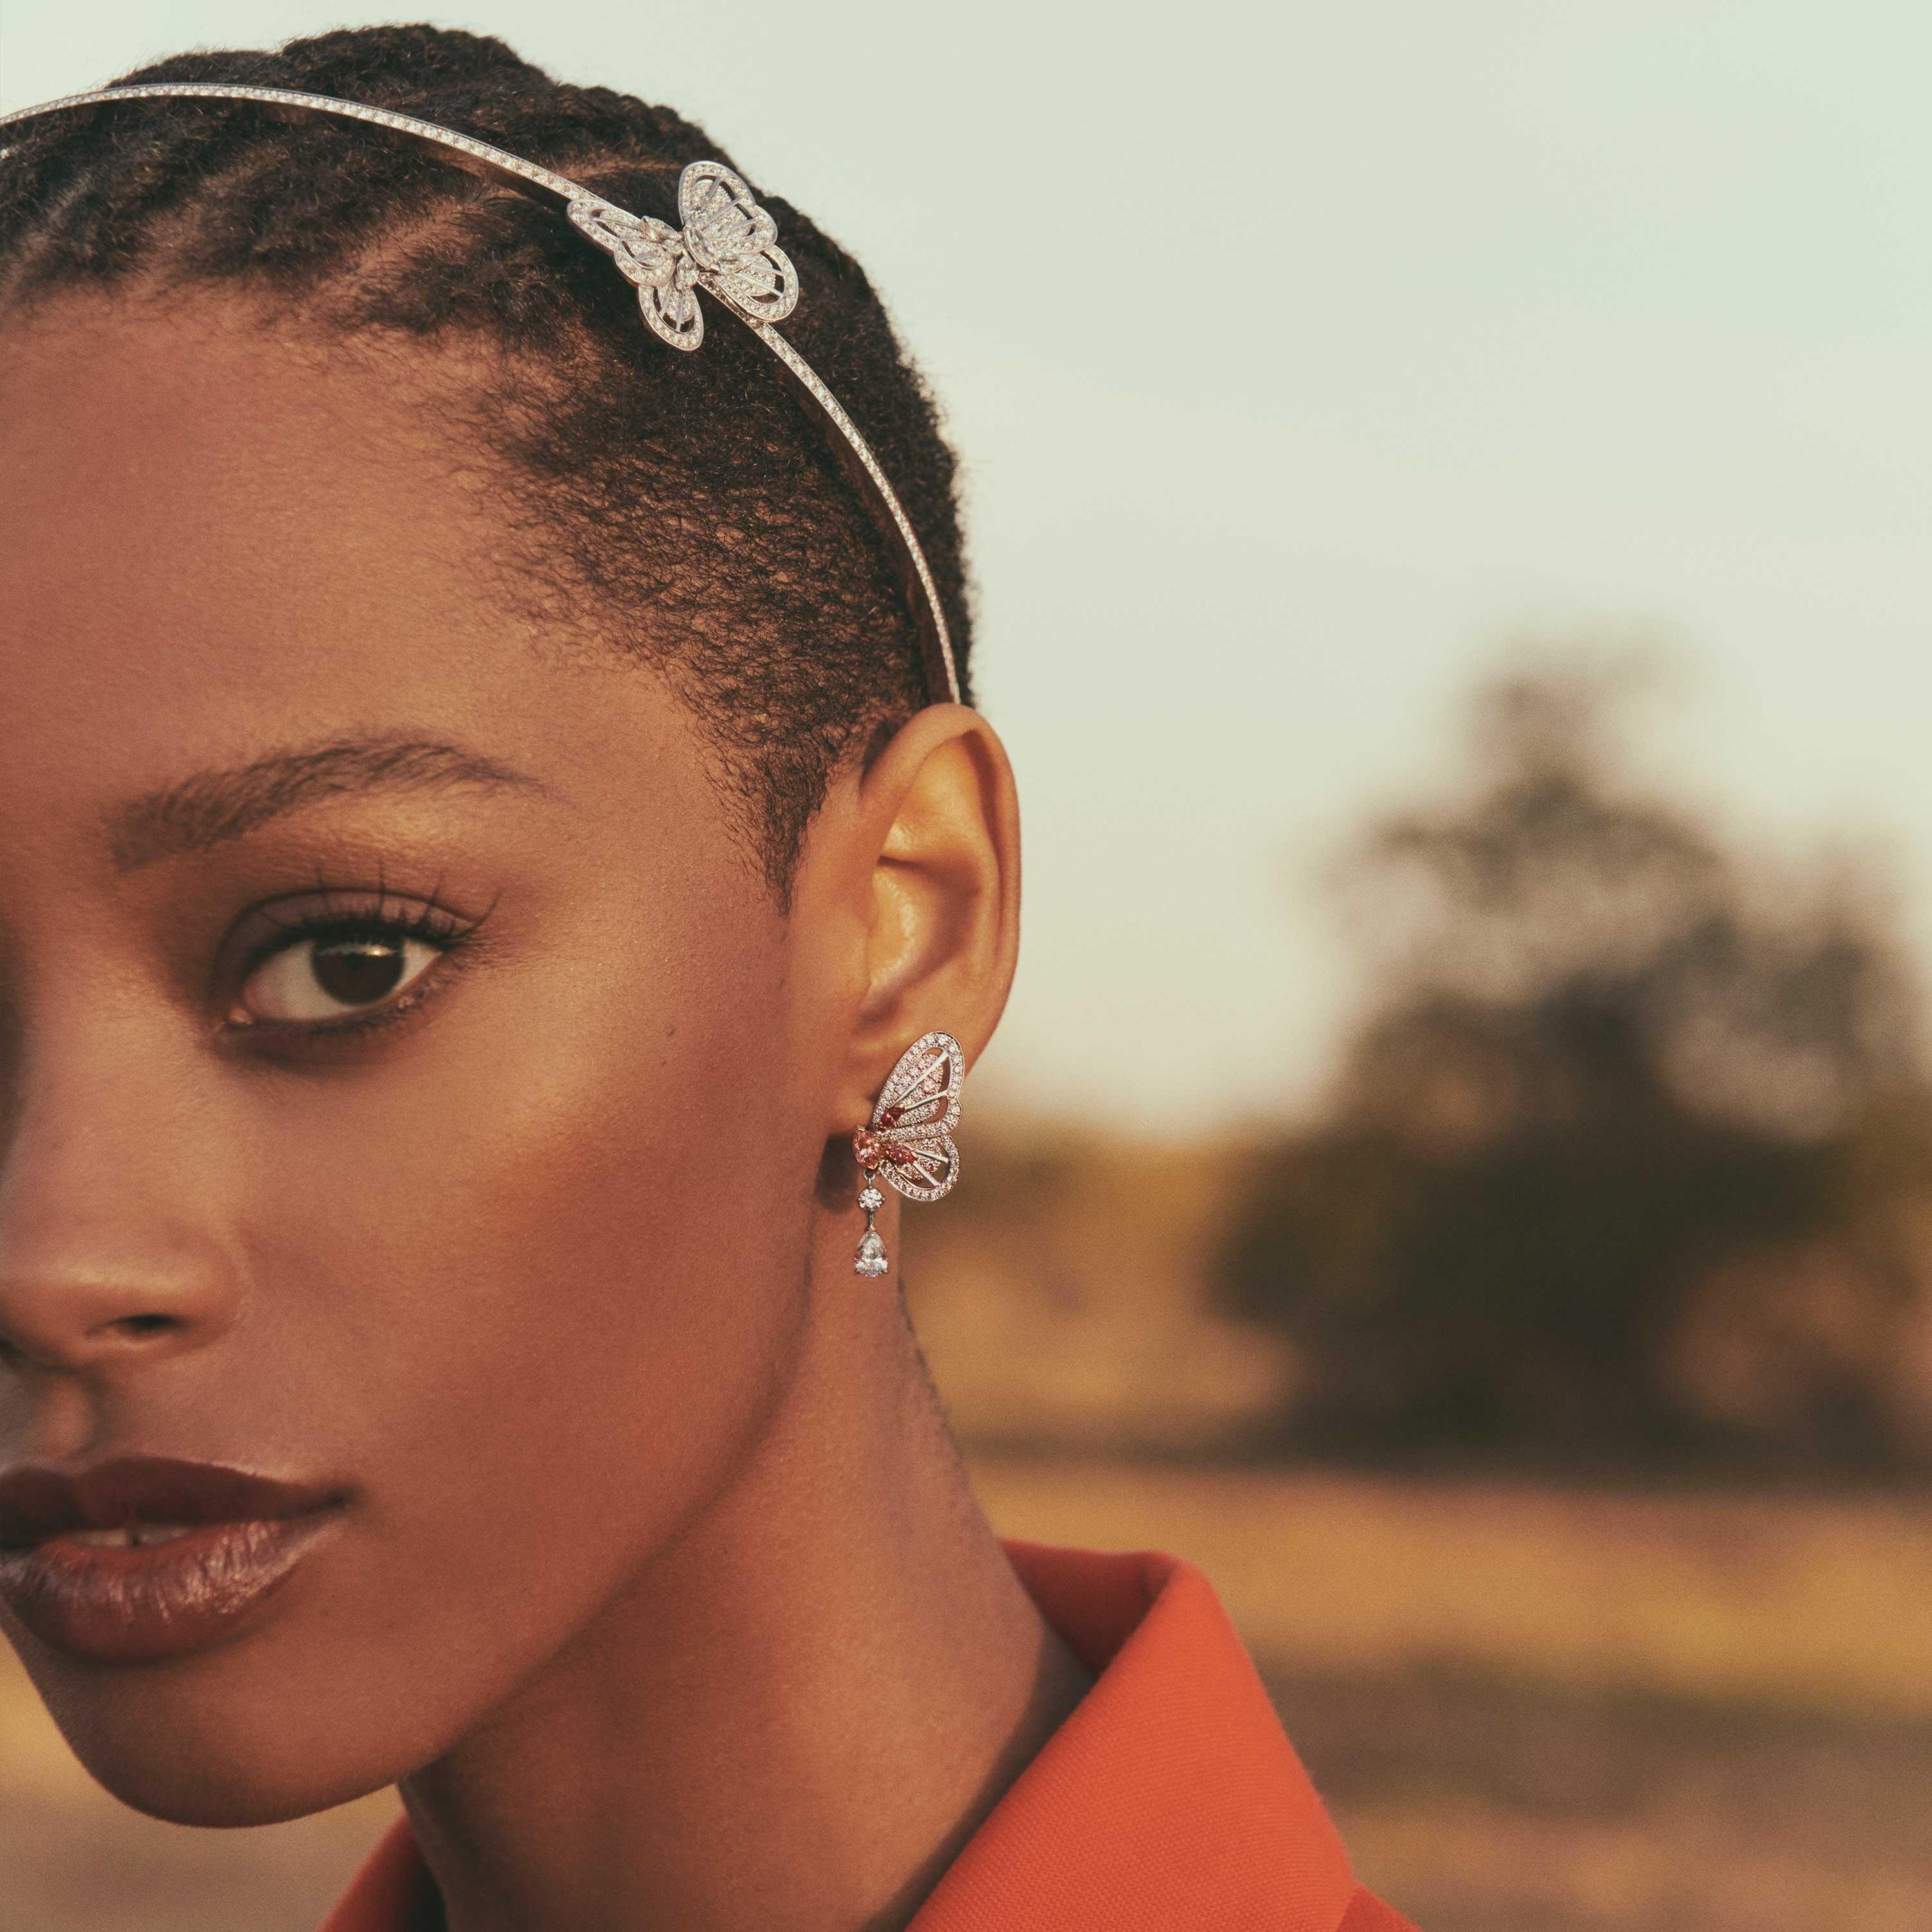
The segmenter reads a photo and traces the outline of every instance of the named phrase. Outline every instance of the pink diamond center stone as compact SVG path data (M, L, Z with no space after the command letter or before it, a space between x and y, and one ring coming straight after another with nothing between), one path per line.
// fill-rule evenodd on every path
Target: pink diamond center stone
M885 1151L884 1145L867 1128L862 1127L854 1131L853 1142L855 1154L860 1166L868 1172L874 1172L880 1166Z

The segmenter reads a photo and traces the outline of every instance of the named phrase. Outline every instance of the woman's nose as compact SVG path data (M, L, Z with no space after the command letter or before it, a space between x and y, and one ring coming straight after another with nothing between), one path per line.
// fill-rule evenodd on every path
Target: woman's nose
M0 1149L0 1351L48 1368L76 1372L159 1359L207 1346L232 1326L240 1302L237 1271L219 1230L226 1224L218 1196L223 1162L192 1132L194 1112L164 1093L165 1072L149 1063L139 1077L118 1079L96 1059L91 1070L70 1064L63 1076L45 1065L15 1096Z
M153 1359L206 1346L231 1324L232 1304L207 1270L183 1256L92 1258L71 1252L46 1257L6 1256L0 1269L0 1353L55 1370L78 1372Z

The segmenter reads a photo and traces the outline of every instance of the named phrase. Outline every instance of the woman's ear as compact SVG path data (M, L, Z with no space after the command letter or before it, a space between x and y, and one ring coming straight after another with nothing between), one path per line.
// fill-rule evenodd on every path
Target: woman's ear
M977 711L949 704L921 709L869 760L836 782L809 834L794 896L794 916L809 922L806 950L830 949L812 976L830 993L843 1042L829 1099L828 1134L848 1130L868 1118L879 1089L904 1048L923 1033L941 1029L957 1038L970 1064L991 1038L1010 990L1018 951L1020 875L1019 812L1010 763L997 734Z

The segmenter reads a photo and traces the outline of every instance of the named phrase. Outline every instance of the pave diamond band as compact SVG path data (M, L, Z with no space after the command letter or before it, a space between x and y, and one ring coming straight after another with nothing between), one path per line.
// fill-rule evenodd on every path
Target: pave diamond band
M920 637L928 694L932 701L963 701L955 656L939 589L906 512L869 445L830 389L774 325L790 314L800 293L790 261L778 247L776 224L740 178L718 161L696 161L684 169L678 190L681 229L623 210L575 182L496 146L418 118L326 95L271 88L184 82L144 83L76 94L0 116L0 130L64 111L143 99L180 98L238 101L329 114L391 130L475 170L503 178L520 191L560 201L573 225L611 256L620 272L638 288L644 320L668 345L688 352L700 346L704 327L698 291L716 298L767 347L836 438L832 446L873 515L890 552L904 561L908 598Z

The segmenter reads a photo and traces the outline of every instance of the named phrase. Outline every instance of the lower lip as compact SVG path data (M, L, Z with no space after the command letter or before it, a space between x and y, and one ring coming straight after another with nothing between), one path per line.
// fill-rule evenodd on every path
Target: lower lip
M129 1664L182 1656L220 1643L249 1628L340 1514L331 1508L291 1517L209 1524L163 1543L130 1547L101 1547L54 1538L32 1546L0 1550L0 1597L27 1630L56 1651L92 1662Z

